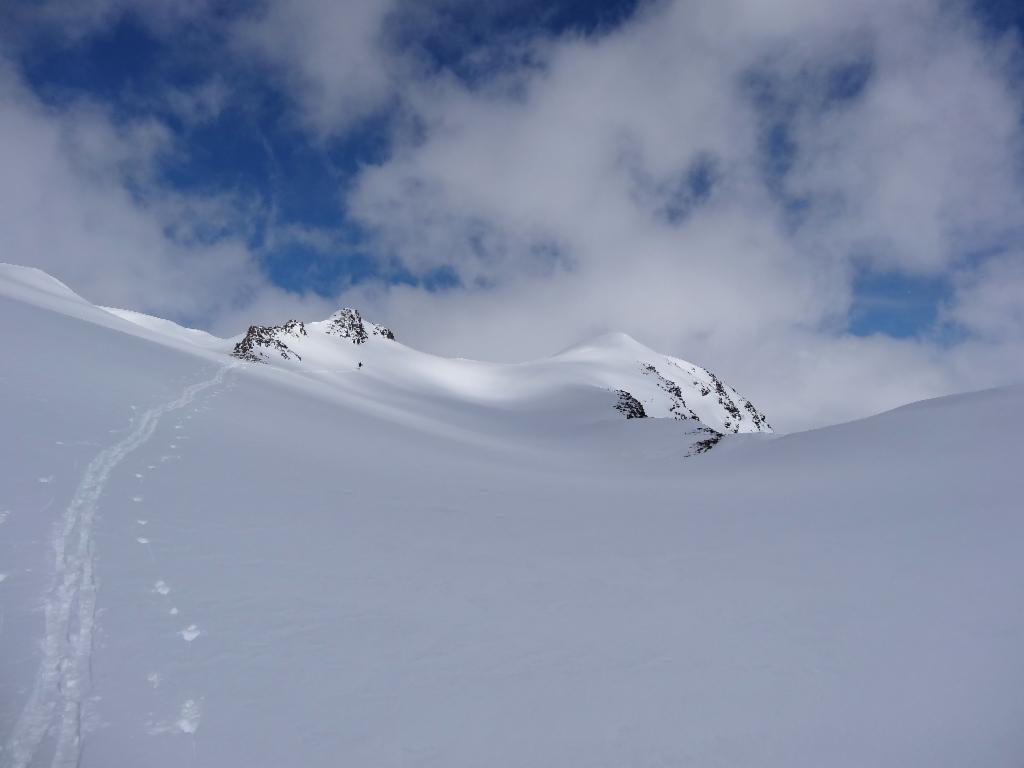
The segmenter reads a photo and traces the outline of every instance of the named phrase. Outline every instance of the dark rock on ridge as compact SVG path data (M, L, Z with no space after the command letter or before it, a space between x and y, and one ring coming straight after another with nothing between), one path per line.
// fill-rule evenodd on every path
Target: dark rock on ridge
M242 360L259 363L266 362L268 350L277 352L282 358L287 360L293 358L301 360L300 356L288 347L283 338L292 337L296 338L308 335L303 322L295 320L290 320L279 326L251 326L243 339L236 344L231 354L235 357Z
M618 396L618 400L614 408L624 415L626 419L641 418L647 418L647 414L642 404L630 393L624 390L616 390Z

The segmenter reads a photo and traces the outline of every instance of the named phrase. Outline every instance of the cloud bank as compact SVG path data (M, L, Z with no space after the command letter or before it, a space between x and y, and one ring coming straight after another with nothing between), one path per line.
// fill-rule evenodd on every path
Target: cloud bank
M407 343L441 353L511 361L552 353L593 333L622 329L650 346L712 368L754 400L784 430L861 416L925 397L1024 378L1024 166L1019 41L979 28L964 6L919 0L843 2L654 2L641 6L626 23L591 35L518 30L460 46L458 57L431 60L409 40L446 33L456 2L414 6L398 2L327 3L291 0L265 4L221 24L231 65L262 72L287 96L288 115L315 144L331 141L368 116L387 114L389 153L358 170L340 195L339 215L360 228L383 277L350 286L338 298L395 327ZM156 121L122 124L93 104L46 108L8 70L0 115L6 181L1 181L4 252L9 260L46 267L91 298L182 317L201 317L217 331L237 331L245 322L324 312L333 301L287 293L269 283L243 235L248 202L243 195L195 197L162 186L145 171L165 153L181 150ZM849 332L858 276L866 272L945 280L951 289L933 324L909 339ZM191 5L163 15L165 28L207 12Z

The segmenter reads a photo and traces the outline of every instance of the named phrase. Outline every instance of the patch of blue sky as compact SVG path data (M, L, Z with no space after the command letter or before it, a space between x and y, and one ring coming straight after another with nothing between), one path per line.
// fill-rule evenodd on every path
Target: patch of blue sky
M793 125L803 111L818 112L841 108L860 97L869 85L873 72L871 56L865 51L855 56L788 73L776 70L768 63L763 70L748 73L744 86L758 117L760 132L760 156L762 180L778 201L787 227L794 230L801 226L812 202L792 194L786 184L787 176L798 159L799 147L794 137ZM847 319L847 331L858 336L885 334L895 338L928 338L950 342L960 331L941 320L942 307L952 298L952 284L947 276L925 277L890 271L880 272L863 268L854 276L853 303Z
M133 102L137 107L143 92L164 81L165 44L131 16L123 16L108 29L73 42L52 39L44 32L23 53L21 63L23 73L40 98L58 101L71 97L86 96L127 109Z
M27 82L40 97L54 104L82 98L101 103L118 121L157 116L178 137L180 150L167 154L158 169L160 184L180 192L233 195L244 201L249 217L237 230L212 232L211 236L245 236L271 279L285 289L329 294L338 286L380 276L370 257L358 250L362 232L344 216L343 190L361 165L383 160L388 150L388 116L373 116L335 140L313 142L292 119L286 97L255 72L217 69L210 59L210 40L199 33L175 41L173 48L129 13L107 30L72 42L41 39L27 50L21 63ZM224 107L209 119L191 123L172 111L163 95L196 86L212 74L219 74L229 84ZM298 242L280 233L294 227L317 229L325 246Z
M170 154L161 169L161 182L178 191L234 194L251 201L252 219L240 225L270 278L284 289L328 295L345 285L371 279L418 285L440 292L461 285L456 271L444 267L417 276L374 257L362 230L345 214L344 192L361 166L386 159L393 114L386 111L362 121L341 137L326 141L312 138L287 117L291 107L271 79L234 67L217 55L218 24L191 28L169 41L152 34L139 18L127 13L108 29L74 41L41 38L24 50L21 66L27 80L39 96L54 103L81 97L97 101L124 119L157 116L176 133L184 150ZM532 1L485 4L439 4L443 25L426 11L417 23L416 5L410 6L412 21L392 30L400 41L418 52L428 68L445 69L469 82L501 73L518 46L504 44L541 35L601 35L613 30L638 12L645 0L565 0L553 3ZM800 152L792 126L802 110L833 110L860 97L872 79L870 47L798 72L786 72L768 63L749 74L743 85L756 113L761 137L761 170L765 184L779 198L789 226L799 228L810 202L789 194L785 181ZM861 336L882 332L901 338L934 332L939 312L951 289L945 280L865 273L857 277L850 331ZM676 223L713 193L717 172L712 158L698 161L664 189L662 217ZM175 114L161 94L199 85L213 73L223 78L228 87L225 106L212 119L194 124ZM1024 30L1024 5L1017 0L980 0L973 4L978 18L995 34ZM246 11L247 4L227 3L217 12L227 16ZM296 228L316 231L322 237L301 239L286 234Z
M657 213L669 223L675 225L682 223L698 208L710 199L720 175L717 159L713 155L703 154L692 161L688 167L661 190L664 203Z
M264 252L261 263L280 288L299 293L312 292L326 298L332 297L345 287L369 279L379 277L377 262L367 253L354 248L340 246L335 249L327 249L292 240Z
M947 278L912 276L895 272L878 272L863 270L855 276L853 305L849 317L849 332L857 336L884 334L897 338L916 338L940 335L951 331L940 327L940 312L942 305L950 300L953 287Z
M970 4L975 16L987 31L998 37L1003 36L1009 30L1015 31L1018 36L1024 34L1024 4L1017 0L973 0Z
M482 3L411 3L391 30L395 44L405 48L413 47L421 54L423 63L432 69L449 71L469 84L500 73L502 67L510 62L508 56L523 56L523 51L515 43L541 34L556 37L566 35L599 36L615 29L629 19L643 6L656 0L560 0L553 2L542 0L499 0Z

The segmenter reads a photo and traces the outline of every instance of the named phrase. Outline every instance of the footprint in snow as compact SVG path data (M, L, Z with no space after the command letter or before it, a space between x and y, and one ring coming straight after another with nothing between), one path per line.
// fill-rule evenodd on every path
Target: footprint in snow
M54 475L43 477L39 477L37 481L41 484L50 484L54 479Z
M146 729L150 735L159 735L171 733L182 733L194 735L199 727L202 711L202 702L191 699L187 699L183 704L176 719L172 720L151 721L147 722Z
M6 520L9 514L9 510L0 510L0 524L3 524Z
M194 734L197 730L201 719L201 704L189 698L182 706L179 718L176 724L182 733Z
M142 479L143 477L144 476L140 473L135 473L135 477L138 479Z
M171 615L178 615L179 611L176 607L172 607L169 611L170 616Z
M143 497L139 496L134 496L133 498L132 496L132 501L136 503L139 503L143 501Z
M161 595L165 595L169 594L171 590L164 580L158 580L154 585L153 591Z
M202 633L196 624L192 624L179 632L179 633L186 642L190 643L199 637Z
M144 545L150 543L149 539L145 537L137 537L137 542Z
M147 675L146 680L154 689L158 687L162 681L162 677L160 673L156 672L152 672Z

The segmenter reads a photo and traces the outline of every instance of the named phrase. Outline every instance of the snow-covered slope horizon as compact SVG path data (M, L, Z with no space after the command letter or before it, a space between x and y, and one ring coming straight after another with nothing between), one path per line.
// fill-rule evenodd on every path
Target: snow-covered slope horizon
M684 433L693 436L692 449L698 453L716 444L722 434L773 432L767 417L746 398L705 368L652 350L623 333L609 333L573 346L550 358L516 364L493 363L456 358L449 359L412 349L398 342L392 330L364 320L357 309L342 308L325 320L316 322L291 321L279 326L251 326L246 334L226 339L133 310L92 306L66 286L40 270L0 263L0 291L16 297L26 292L63 312L73 309L77 317L96 321L94 310L100 310L140 329L148 339L162 340L176 348L231 355L244 362L270 365L336 387L340 393L353 387L352 372L359 372L365 381L354 387L364 399L389 388L448 400L453 410L460 405L550 411L552 402L570 403L572 390L595 389L608 394L596 399L590 391L579 399L594 402L592 418L601 418L609 408L626 418L666 418L687 422ZM570 407L565 417L574 418Z
M91 306L45 275L24 273L0 283L0 323L8 330L0 388L0 761L5 766L461 766L906 766L1019 765L1024 752L1022 563L1024 386L930 400L856 422L795 435L728 435L710 452L687 460L686 424L668 418L626 419L609 405L609 390L578 377L609 353L636 357L633 341L613 336L542 362L573 383L494 399L484 370L476 402L440 377L435 389L386 376L390 339L347 345L343 366L316 359L326 339L304 337L295 348L307 365L248 363L160 323L127 319ZM400 353L404 372L420 358Z
M705 368L652 350L623 333L609 333L573 346L550 358L516 364L505 364L445 358L415 350L398 342L393 330L364 320L358 310L344 307L323 321L307 322L292 320L279 326L251 326L247 333L227 340L159 318L125 309L103 308L108 312L178 343L193 344L203 349L228 353L245 362L267 364L344 387L355 370L377 387L383 384L476 404L528 409L535 403L558 398L566 389L587 387L608 392L607 405L627 418L668 418L695 423L695 429L705 426L721 434L772 432L767 417L748 400Z

